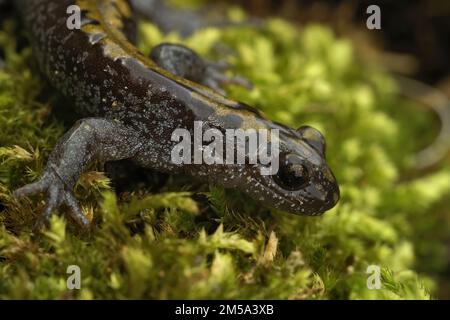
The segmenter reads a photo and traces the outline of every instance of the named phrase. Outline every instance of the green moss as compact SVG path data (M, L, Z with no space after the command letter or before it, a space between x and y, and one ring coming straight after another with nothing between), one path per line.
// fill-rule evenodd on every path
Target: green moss
M428 299L437 293L436 275L445 267L444 252L449 223L450 165L446 166L423 178L399 183L415 152L431 140L433 132L423 133L424 126L435 126L428 114L410 111L411 103L400 99L394 83L389 76L358 62L350 41L336 38L327 27L312 25L300 30L281 20L270 20L264 28L205 29L184 40L175 34L164 36L151 24L141 24L141 48L145 53L162 40L184 43L211 59L223 58L214 48L221 42L234 51L227 58L235 67L234 72L244 75L254 81L255 89L249 92L239 87L229 87L229 95L261 108L270 118L294 127L306 124L316 126L326 135L328 159L341 185L342 199L337 207L319 218L301 217L266 209L236 191L188 183L180 177L172 177L160 191L151 194L145 190L117 197L112 191L100 165L93 166L92 171L83 176L76 189L76 194L95 226L91 234L82 234L64 217L54 216L50 228L40 238L30 239L30 225L43 208L43 196L18 202L10 196L13 189L35 179L42 170L51 148L64 131L62 124L50 113L50 104L38 99L42 81L33 66L29 47L18 52L12 34L14 24L6 24L0 32L0 46L6 53L6 68L0 72L0 201L3 207L0 217L0 298L185 298L364 299L368 298ZM66 289L67 267L74 264L82 269L82 290L70 291ZM377 264L382 270L382 290L368 290L366 268Z

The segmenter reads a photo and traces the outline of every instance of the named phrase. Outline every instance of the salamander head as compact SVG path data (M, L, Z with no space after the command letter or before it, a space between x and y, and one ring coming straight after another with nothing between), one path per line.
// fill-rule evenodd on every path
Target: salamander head
M319 131L309 126L304 126L297 130L286 128L280 129L279 168L276 173L269 175L260 174L262 165L258 165L252 168L244 190L254 198L264 202L272 207L295 214L304 215L319 215L334 207L338 201L340 196L338 183L325 160L325 139Z

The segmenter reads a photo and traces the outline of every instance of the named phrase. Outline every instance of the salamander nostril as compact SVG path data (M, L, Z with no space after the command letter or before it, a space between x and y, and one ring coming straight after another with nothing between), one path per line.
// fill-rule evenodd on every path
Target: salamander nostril
M339 190L332 190L327 193L327 198L326 202L329 209L333 208L338 202L340 198Z

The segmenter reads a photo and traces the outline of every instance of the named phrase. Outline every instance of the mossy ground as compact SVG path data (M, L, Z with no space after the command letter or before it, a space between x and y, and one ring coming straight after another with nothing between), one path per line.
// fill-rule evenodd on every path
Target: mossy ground
M294 127L307 124L317 127L325 134L328 143L327 158L340 183L342 198L337 207L318 218L302 217L267 209L237 192L196 183L186 178L173 176L161 187L142 186L131 192L116 194L103 170L102 164L95 164L82 178L76 188L76 194L95 226L90 234L81 234L63 214L52 217L51 226L41 237L30 237L30 226L44 207L43 196L17 202L11 194L14 189L38 177L54 144L67 128L50 110L61 108L51 94L42 94L46 86L36 69L30 48L17 48L14 21L7 22L0 31L0 47L5 54L6 65L0 76L0 298L76 298L80 299L129 298L205 298L338 299L426 299L438 296L440 277L448 263L446 243L449 239L450 164L420 178L403 181L414 153L429 143L436 131L433 117L412 103L401 99L395 84L389 76L359 62L349 41L336 38L327 27L312 25L301 30L281 20L272 19L260 29L242 27L203 30L184 40L174 34L163 36L152 24L143 24L141 30L141 49L147 53L151 46L164 40L184 43L211 59L223 58L223 52L217 53L217 43L223 44L232 51L227 58L234 67L233 72L246 76L256 85L252 92L236 87L228 88L229 95L260 108L270 118ZM370 264L382 267L382 290L368 290L366 269ZM79 265L82 272L81 290L69 291L66 287L68 265Z

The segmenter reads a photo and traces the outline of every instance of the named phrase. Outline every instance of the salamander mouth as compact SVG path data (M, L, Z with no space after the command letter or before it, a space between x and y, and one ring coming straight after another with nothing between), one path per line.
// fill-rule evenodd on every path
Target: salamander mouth
M256 194L250 191L249 193L255 195L256 199L263 202L272 208L280 210L289 212L295 214L299 214L299 211L294 209L299 207L301 203L298 203L290 199L285 197L281 194L277 193L277 196L280 197L280 200L274 200L263 195L266 194L274 193L273 189L265 185L260 181L258 187L264 190L262 192L256 188L252 190L257 190Z

